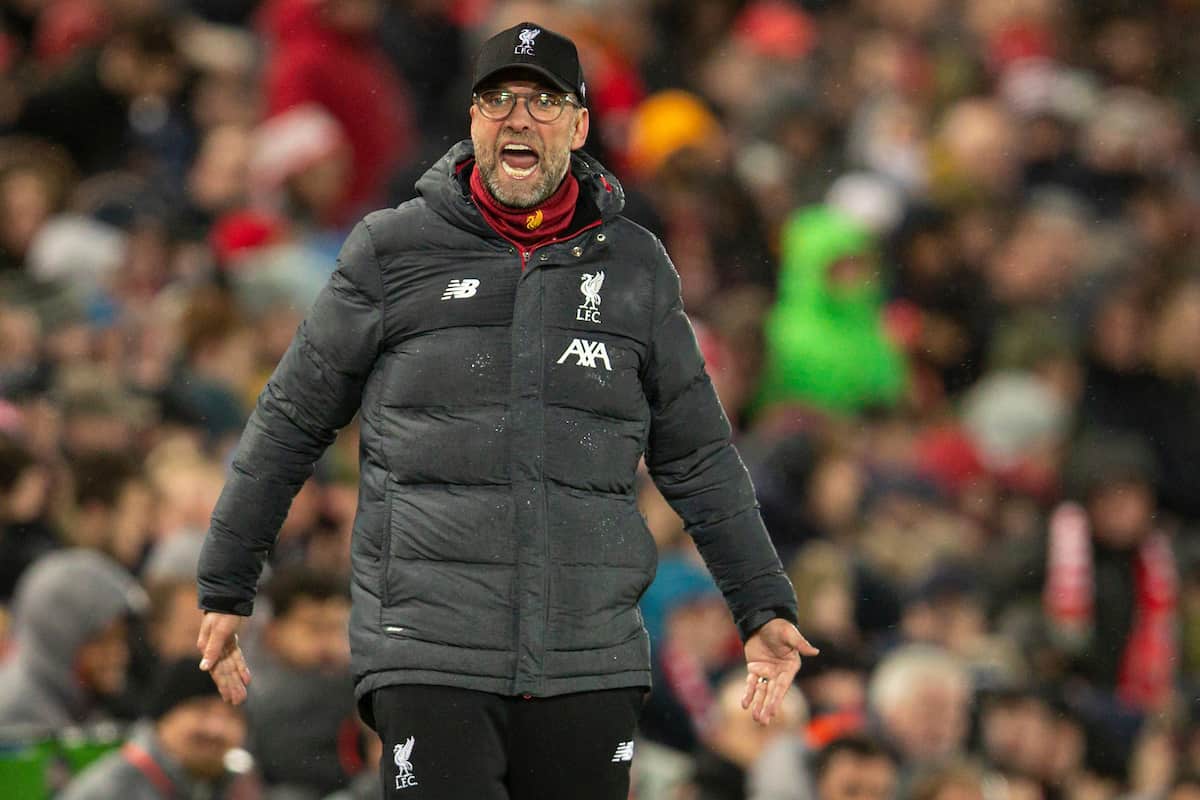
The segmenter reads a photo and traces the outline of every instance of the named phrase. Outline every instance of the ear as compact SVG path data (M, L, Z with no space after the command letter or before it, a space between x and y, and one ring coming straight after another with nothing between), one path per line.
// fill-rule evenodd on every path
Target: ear
M590 123L589 113L587 108L581 108L578 113L576 118L575 129L572 137L571 146L571 150L577 150L581 148L586 141L588 135Z

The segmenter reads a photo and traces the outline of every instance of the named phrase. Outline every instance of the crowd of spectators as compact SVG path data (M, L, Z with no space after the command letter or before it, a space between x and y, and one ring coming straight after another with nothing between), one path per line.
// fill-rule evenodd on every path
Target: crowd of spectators
M95 798L130 780L191 787L176 797L374 798L379 742L356 720L347 671L348 539L356 503L357 431L345 429L297 498L281 532L246 646L256 678L244 710L222 705L195 675L195 562L237 435L354 222L366 211L411 199L416 178L467 131L470 55L485 36L526 18L575 38L589 85L592 152L623 182L627 215L660 235L682 277L683 297L775 543L798 593L801 630L818 645L775 724L761 729L738 707L741 655L735 626L679 521L646 478L638 499L660 550L660 571L642 601L656 672L633 763L636 800L1196 800L1200 795L1200 28L1200 3L1192 0L10 0L0 7L0 796Z

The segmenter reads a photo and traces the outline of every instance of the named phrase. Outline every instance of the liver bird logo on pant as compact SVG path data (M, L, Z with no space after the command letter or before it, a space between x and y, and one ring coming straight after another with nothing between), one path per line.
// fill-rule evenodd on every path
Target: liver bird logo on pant
M403 744L395 744L394 749L394 762L398 770L395 780L396 789L407 788L418 784L413 774L413 768L410 758L415 742L415 737L410 736Z
M605 274L602 270L594 274L585 273L581 277L581 285L580 290L585 297L585 301L582 308L594 310L598 310L601 302L601 298L599 293L605 278Z

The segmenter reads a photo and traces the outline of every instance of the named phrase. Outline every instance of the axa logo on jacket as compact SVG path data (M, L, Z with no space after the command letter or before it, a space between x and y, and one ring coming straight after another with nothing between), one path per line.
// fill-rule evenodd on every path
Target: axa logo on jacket
M604 342L595 342L586 339L574 338L571 343L555 363L562 364L573 354L577 357L576 365L595 369L598 361L602 361L605 369L611 372L612 366Z

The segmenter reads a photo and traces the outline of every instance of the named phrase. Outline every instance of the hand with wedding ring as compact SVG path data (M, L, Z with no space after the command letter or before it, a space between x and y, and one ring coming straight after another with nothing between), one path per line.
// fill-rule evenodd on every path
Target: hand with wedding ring
M746 643L744 649L748 669L746 690L742 700L742 708L750 710L755 721L765 725L770 723L801 665L801 656L816 656L819 651L811 645L793 624L781 618L775 618L759 628Z

